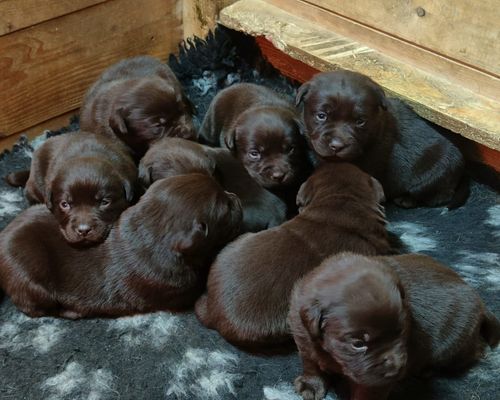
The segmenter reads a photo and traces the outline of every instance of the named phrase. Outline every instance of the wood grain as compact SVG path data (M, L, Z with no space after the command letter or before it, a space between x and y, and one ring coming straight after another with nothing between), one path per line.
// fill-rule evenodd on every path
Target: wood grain
M0 36L64 15L68 14L105 1L105 0L9 0L0 0Z
M182 4L183 8L183 35L184 39L194 36L205 38L209 31L215 28L220 10L225 7L235 2L237 0L184 0Z
M0 37L0 136L10 135L79 107L83 96L86 90L106 67L123 58L141 54L147 54L165 59L169 53L176 51L182 38L181 15L177 0L144 0L139 4L133 0L112 0L84 9L5 36Z
M423 117L475 141L494 149L500 150L500 102L478 95L474 92L440 77L421 70L412 65L385 55L360 43L323 28L315 21L310 21L289 13L260 0L242 0L220 11L220 20L225 26L257 36L264 36L272 42L275 47L293 57L319 70L331 70L341 68L357 71L373 78L390 94L401 98Z
M361 0L355 1L333 0L305 0L305 2L323 7L323 8L371 27L377 30L408 41L450 58L492 73L498 77L500 72L500 9L498 0L483 0L479 1L459 0L450 1L418 0L401 1L397 0Z

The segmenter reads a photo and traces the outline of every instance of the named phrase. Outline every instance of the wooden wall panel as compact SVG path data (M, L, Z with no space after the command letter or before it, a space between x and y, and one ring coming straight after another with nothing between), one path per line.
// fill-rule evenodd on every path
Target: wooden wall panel
M0 37L0 136L10 135L79 107L84 93L102 71L111 64L123 58L141 54L147 54L165 59L168 54L177 50L178 44L182 39L182 9L179 5L179 0L142 0L139 8L136 0L112 0L37 25L5 36Z
M68 14L105 1L107 0L0 0L0 36L12 32L64 15Z
M461 0L446 1L430 0L410 0L406 1L396 0L360 0L356 1L334 0L305 0L305 2L323 7L323 8L431 50L448 57L500 76L500 3L496 0L483 0L479 1Z

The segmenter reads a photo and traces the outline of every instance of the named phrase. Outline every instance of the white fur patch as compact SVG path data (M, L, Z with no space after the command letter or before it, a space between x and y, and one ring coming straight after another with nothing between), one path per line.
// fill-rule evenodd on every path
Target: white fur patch
M48 400L58 400L64 398L95 400L99 400L109 398L109 394L114 393L118 393L114 390L113 383L113 376L109 370L102 369L86 372L83 366L76 362L71 362L66 365L63 371L47 379L42 383L41 388L50 394ZM81 395L84 391L84 396Z
M412 252L424 252L432 250L436 248L437 244L435 240L428 236L427 230L422 226L415 223L407 222L403 221L401 222L395 222L390 224L390 228L396 233L400 236L401 240L407 245Z
M466 251L460 251L459 254L462 257L460 262L454 265L455 268L464 279L473 286L477 287L485 284L487 289L497 290L500 285L500 254L487 252L481 253L477 253Z
M485 221L485 223L495 228L494 233L493 233L495 237L500 238L500 205L496 205L491 207L487 210L489 215L489 219Z
M302 400L302 397L297 394L292 384L282 382L272 387L268 386L263 387L264 400ZM328 393L324 400L336 400L338 399L334 394Z
M21 204L19 204L23 202L23 196L21 190L17 190L13 191L6 191L0 192L0 217L13 215L16 214L22 210Z
M224 391L236 395L234 384L237 380L242 378L241 374L235 373L238 365L238 355L229 352L215 351L209 351L200 349L188 348L180 362L169 367L173 375L165 392L168 399L176 399L181 398L190 399L194 398L213 399L219 399Z
M0 326L0 348L6 349L10 351L18 351L28 348L32 348L37 352L43 354L49 352L61 339L66 330L61 321L53 318L43 318L31 319L19 313L9 321Z
M169 313L165 312L159 312L157 313L119 318L109 323L108 330L123 332L119 337L127 346L139 346L147 343L159 349L168 344L172 335L176 333L180 326L180 318Z

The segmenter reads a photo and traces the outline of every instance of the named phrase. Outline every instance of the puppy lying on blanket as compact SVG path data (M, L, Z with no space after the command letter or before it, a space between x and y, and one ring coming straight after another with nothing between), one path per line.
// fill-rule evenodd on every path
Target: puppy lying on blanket
M103 241L107 236L112 225L132 202L136 194L137 169L129 151L121 142L99 135L81 132L74 132L48 139L34 152L29 173L23 171L10 174L7 178L8 182L17 186L26 183L25 193L30 203L45 203L54 215L66 240L71 243L85 245L93 244ZM26 176L23 182L20 176Z
M302 186L297 197L297 204L302 208L298 216L278 227L261 232L242 236L224 248L211 266L207 283L207 292L196 302L196 313L201 322L207 327L218 330L221 335L230 342L252 349L285 343L291 340L286 320L290 295L295 282L331 254L346 251L354 251L368 255L389 254L391 250L385 226L385 218L379 203L383 198L382 188L377 181L353 165L344 163L328 163L318 168Z
M143 185L147 187L153 182L162 178L179 174L197 172L215 176L224 189L237 195L241 201L243 212L242 232L254 232L279 225L285 221L286 213L286 205L276 196L263 188L252 179L238 160L233 157L228 149L211 148L194 142L176 138L163 138L153 144L142 159L139 165L139 177Z
M167 65L152 57L146 56L140 56L121 61L109 67L89 90L84 98L80 113L80 129L121 139L134 151L138 159L144 154L151 142L163 136L180 137L195 140L197 135L192 122L194 107L185 95L181 85L172 71Z
M458 148L438 132L432 125L416 115L411 109L398 99L386 98L383 89L368 77L351 71L340 70L318 74L299 88L296 100L297 105L304 102L303 115L307 136L311 146L321 159L352 161L381 182L387 198L393 200L398 205L404 207L414 207L418 205L433 206L447 205L451 208L461 205L466 199L468 194L468 186L466 181L461 181L464 170L464 159Z
M188 174L161 180L153 184L136 205L125 211L105 242L99 245L85 249L75 248L65 241L52 215L42 206L31 207L14 219L0 235L0 285L20 310L32 317L47 315L74 318L97 316L116 316L167 309L178 309L191 306L204 287L208 267L217 251L238 233L241 221L241 207L236 196L226 193L212 177L200 174Z
M296 390L305 399L321 400L325 395L327 388L326 377L330 374L341 374L349 380L352 400L385 400L393 385L407 375L433 371L458 371L469 366L479 359L486 344L496 346L500 338L500 323L486 308L475 290L466 284L455 272L427 256L414 254L389 257L368 257L351 254L342 254L328 259L297 283L293 292L288 320L302 359L304 371L295 381Z

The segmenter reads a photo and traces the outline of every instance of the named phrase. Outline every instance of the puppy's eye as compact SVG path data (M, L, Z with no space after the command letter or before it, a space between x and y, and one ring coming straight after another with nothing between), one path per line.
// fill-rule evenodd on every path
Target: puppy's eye
M367 347L367 346L366 342L362 339L353 339L351 343L352 348L356 351L360 352L362 351L366 351Z
M250 150L248 153L248 157L252 160L256 161L260 159L261 156L259 151L255 150Z
M319 112L316 114L316 118L317 120L322 122L326 120L327 118L327 114L324 112Z
M100 206L102 207L106 207L110 205L111 203L111 199L105 198L104 198L100 200Z
M69 202L62 200L64 201L61 201L59 205L61 209L66 211L70 209L71 208L71 204L70 206Z
M366 124L366 120L364 119L360 118L355 121L357 127L362 127Z

